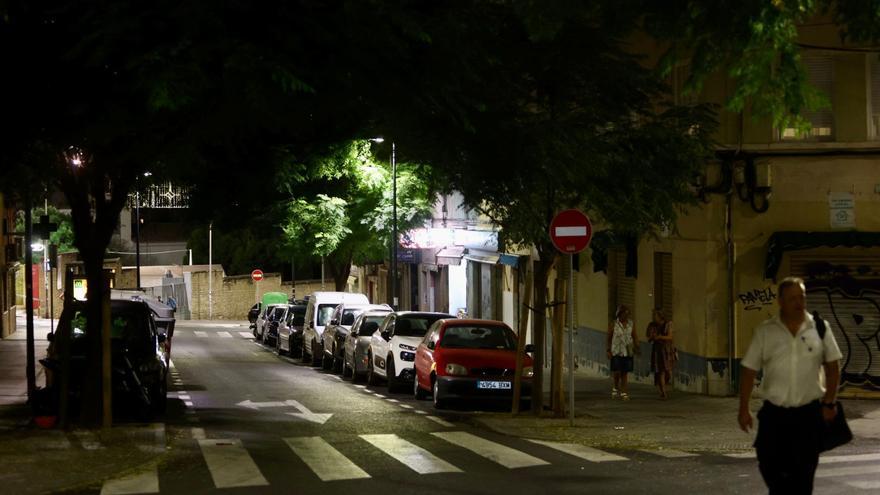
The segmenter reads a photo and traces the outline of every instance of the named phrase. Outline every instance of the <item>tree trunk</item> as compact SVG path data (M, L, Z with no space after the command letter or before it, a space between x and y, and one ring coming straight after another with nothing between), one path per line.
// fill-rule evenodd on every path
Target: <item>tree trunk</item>
M534 303L535 307L534 320L534 343L535 347L534 360L534 370L532 400L532 413L539 416L543 410L544 401L543 390L543 379L545 358L546 336L546 314L548 305L547 296L547 285L550 271L555 263L556 255L552 247L548 249L538 246L538 252L540 259L534 263Z
M329 263L328 263L332 278L333 278L336 291L341 292L345 291L349 276L350 276L352 255L343 253L332 253L328 258Z

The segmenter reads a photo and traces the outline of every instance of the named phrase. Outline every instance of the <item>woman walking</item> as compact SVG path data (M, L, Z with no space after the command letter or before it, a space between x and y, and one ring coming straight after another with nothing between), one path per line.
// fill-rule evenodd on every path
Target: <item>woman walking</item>
M627 384L629 373L633 371L633 356L638 353L638 339L629 308L624 305L620 305L617 310L615 319L609 326L607 341L607 355L611 362L610 365L613 382L612 399L617 398L624 400L629 400Z
M652 344L651 367L654 374L654 381L660 392L660 397L663 401L668 397L667 388L671 383L673 369L677 358L673 338L672 322L668 319L661 308L655 308L653 312L653 318L647 329L647 338Z

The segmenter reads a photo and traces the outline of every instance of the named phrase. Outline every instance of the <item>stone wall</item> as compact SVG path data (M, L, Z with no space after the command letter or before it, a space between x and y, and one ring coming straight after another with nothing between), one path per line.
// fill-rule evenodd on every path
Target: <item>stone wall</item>
M223 276L222 269L218 268L213 271L213 309L210 313L210 319L246 320L249 309L267 292L283 292L290 295L292 287L290 282L282 283L280 273L266 273L262 281L254 282L249 275L229 276ZM190 302L192 319L209 319L208 280L208 272L192 272L192 298ZM321 280L309 280L296 282L296 298L301 298L317 290L321 290ZM332 283L328 283L327 290L332 290Z

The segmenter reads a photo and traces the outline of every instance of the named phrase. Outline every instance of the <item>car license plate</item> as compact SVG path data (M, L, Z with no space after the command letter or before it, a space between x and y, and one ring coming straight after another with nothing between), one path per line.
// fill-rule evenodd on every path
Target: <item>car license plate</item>
M511 389L511 382L507 381L477 381L477 389Z

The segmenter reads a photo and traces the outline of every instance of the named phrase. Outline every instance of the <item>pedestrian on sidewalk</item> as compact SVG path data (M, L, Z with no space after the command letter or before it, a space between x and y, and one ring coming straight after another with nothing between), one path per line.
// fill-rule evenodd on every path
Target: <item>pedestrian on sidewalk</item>
M628 373L632 372L634 367L634 355L638 353L638 338L629 308L625 305L620 305L617 309L614 321L609 326L607 337L607 355L610 360L611 373L613 382L612 399L619 398L623 400L628 400Z
M677 354L673 339L672 321L668 319L661 307L653 309L652 320L647 329L647 340L652 343L651 368L654 374L654 382L660 392L660 397L663 401L668 398L667 386L671 385L673 369L677 360Z
M747 432L753 427L753 419L749 407L749 402L757 372L763 369L763 379L760 386L761 394L765 400L757 416L759 421L755 446L761 474L771 494L812 494L814 476L817 467L823 421L831 423L837 414L836 396L840 378L839 360L842 356L832 331L826 331L823 340L819 335L815 321L806 311L804 282L801 278L785 278L778 286L778 302L780 309L778 316L762 323L755 329L751 343L741 363L740 403L738 421L741 428ZM819 371L824 368L824 387ZM825 322L826 329L830 329L829 323Z

